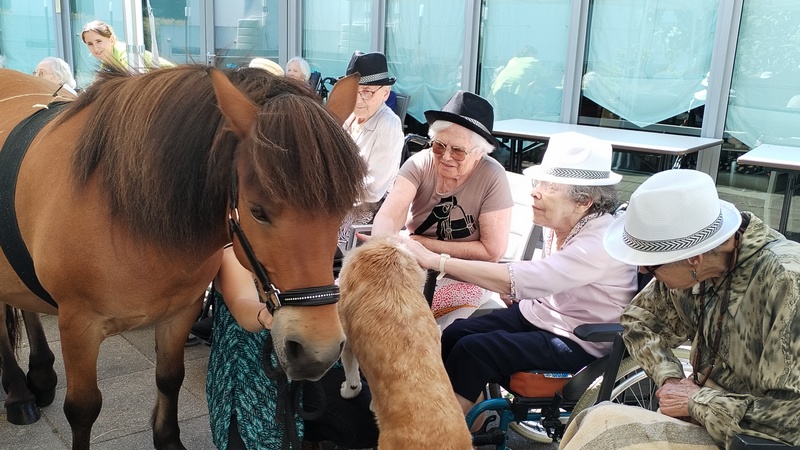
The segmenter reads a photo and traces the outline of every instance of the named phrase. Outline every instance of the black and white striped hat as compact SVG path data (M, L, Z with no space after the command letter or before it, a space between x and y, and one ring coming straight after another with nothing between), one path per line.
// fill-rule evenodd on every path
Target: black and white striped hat
M705 253L724 243L740 227L742 216L735 206L719 199L715 184L709 175L695 170L676 169L656 173L641 184L631 196L627 211L611 225L604 235L604 247L612 258L631 265L644 266L660 265L682 260Z
M586 186L598 186L613 185L621 182L622 176L611 171L612 159L612 147L608 142L575 132L556 133L550 137L547 148L540 165L528 168L522 173L535 180L571 185Z
M385 55L379 52L363 53L357 50L352 56L346 71L346 75L350 75L354 73L358 72L360 76L359 85L365 85L380 86L393 85L397 79L393 77L389 77L387 62Z

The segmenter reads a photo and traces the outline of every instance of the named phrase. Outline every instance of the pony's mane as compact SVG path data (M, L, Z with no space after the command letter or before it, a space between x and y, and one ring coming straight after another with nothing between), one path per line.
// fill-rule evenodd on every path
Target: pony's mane
M87 108L91 116L86 122L74 154L73 171L79 186L85 186L97 173L101 189L107 194L112 216L128 225L137 236L166 247L203 248L215 233L222 233L232 170L237 154L238 138L225 128L225 120L217 105L209 71L213 69L197 65L186 65L137 75L106 71L98 73L96 81L61 116L62 123ZM227 73L232 82L261 109L255 136L245 140L241 157L251 160L251 171L242 175L242 181L259 184L268 195L282 202L309 210L346 211L361 193L366 168L353 143L306 87L259 70L243 71Z

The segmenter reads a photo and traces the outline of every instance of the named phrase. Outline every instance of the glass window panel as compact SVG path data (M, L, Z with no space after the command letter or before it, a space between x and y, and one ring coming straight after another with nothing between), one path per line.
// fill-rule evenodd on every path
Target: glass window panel
M602 126L627 126L642 128L661 123L668 127L650 127L655 131L692 134L685 126L700 128L717 17L720 0L672 0L668 1L646 0L595 0L591 4L583 85L579 123L598 124Z
M241 0L232 2L214 1L215 52L217 59L216 65L220 67L233 68L247 65L252 58L257 57L267 58L278 61L279 33L278 0Z
M99 61L92 56L81 37L81 32L85 24L93 20L100 20L110 25L118 39L125 40L124 31L124 17L123 0L70 0L71 9L70 24L72 31L73 68L78 86L84 88L91 83L95 72L99 67Z
M440 109L455 92L461 88L464 32L465 33L465 2L458 0L387 0L386 37L386 52L390 74L398 79L392 90L410 96L409 114L419 121L425 124L424 110Z
M322 77L331 77L336 78L345 74L348 63L353 53L358 50L364 52L371 52L372 0L304 0L303 5L302 47L304 56L313 71L319 71Z
M479 68L479 93L490 101L495 107L496 120L520 118L554 121L560 121L564 70L569 29L570 0L537 0L522 2L511 0L494 0L490 2L484 0ZM530 20L544 17L548 20Z
M761 143L795 146L800 147L800 2L789 0L767 2L749 1L744 4L733 72L726 122L726 132L748 147L754 147Z
M796 148L800 152L800 54L800 3L792 0L744 1L729 95L724 136L725 143L720 156L718 184L734 189L720 188L721 194L740 208L752 211L774 228L778 228L782 214L787 216L786 236L791 239L800 240L797 200L793 201L793 208L783 212L783 204L788 178L787 173L763 167L738 164L737 158L762 143Z
M200 0L149 0L153 9L158 53L160 57L176 63L192 63L205 64L205 55L201 48L202 44L201 28L202 20L200 16ZM150 25L147 12L145 9L143 22L144 28L144 39L146 48L152 51Z
M40 61L46 56L57 56L53 20L53 0L5 0L0 2L0 56L4 61L0 66L21 71L27 73L32 73Z

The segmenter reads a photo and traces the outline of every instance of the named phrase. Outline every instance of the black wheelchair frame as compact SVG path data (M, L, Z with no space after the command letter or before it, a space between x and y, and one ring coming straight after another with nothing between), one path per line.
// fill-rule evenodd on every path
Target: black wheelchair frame
M641 382L648 382L642 371L630 359L626 360L621 324L586 324L575 328L574 333L582 339L592 342L613 342L611 354L594 361L575 374L564 384L562 389L549 397L527 397L514 394L512 398L490 398L478 403L466 416L467 423L471 427L484 412L493 411L497 413L497 417L489 417L480 430L473 433L473 445L495 445L498 450L505 449L509 425L513 422L531 421L539 422L553 440L558 441L563 435L569 419L572 415L597 403L611 399L616 396L625 394L625 390ZM652 407L654 398L654 389L648 389L647 393L638 400L648 402L639 406ZM616 373L614 377L603 376L607 373Z

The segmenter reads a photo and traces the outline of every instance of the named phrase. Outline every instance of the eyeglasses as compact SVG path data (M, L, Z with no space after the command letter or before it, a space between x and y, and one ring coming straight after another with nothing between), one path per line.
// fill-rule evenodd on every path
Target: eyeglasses
M378 88L374 90L370 90L365 88L363 89L359 89L358 93L361 97L362 99L366 101L371 99L375 93L379 91L382 87L378 87Z
M454 146L449 146L438 140L432 138L431 143L431 149L434 154L439 156L444 155L445 152L449 147L451 156L454 160L458 161L462 161L472 152L467 150L462 147Z
M534 189L538 189L542 192L546 192L551 194L556 192L560 189L558 188L559 184L557 183L550 182L539 180L532 180L531 184Z
M44 77L46 74L46 72L42 70L37 69L32 72L32 75L40 77Z
M665 265L663 264L659 264L661 265L649 266L639 266L645 269L649 274L655 278L656 277L656 273L655 272L659 269Z

